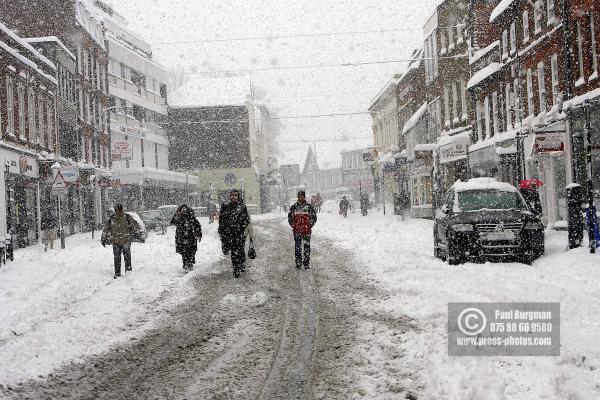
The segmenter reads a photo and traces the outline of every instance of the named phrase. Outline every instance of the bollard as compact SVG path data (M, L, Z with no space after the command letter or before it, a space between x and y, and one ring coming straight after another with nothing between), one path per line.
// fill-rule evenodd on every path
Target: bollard
M584 227L582 210L583 196L583 189L581 185L573 183L567 186L566 190L567 194L568 222L568 239L569 249L581 247L583 240L583 235Z

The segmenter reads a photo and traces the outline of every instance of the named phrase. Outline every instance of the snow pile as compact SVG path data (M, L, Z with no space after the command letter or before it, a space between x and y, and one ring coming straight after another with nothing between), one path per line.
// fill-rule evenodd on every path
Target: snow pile
M344 219L332 208L318 215L320 219L315 227L313 241L316 251L325 251L318 248L324 237L357 256L356 268L373 277L386 292L386 299L368 298L360 299L366 313L385 315L387 319L413 317L419 328L400 334L390 335L391 327L386 330L358 327L359 341L355 352L364 356L366 364L371 366L384 365L391 373L383 375L377 367L361 384L380 389L364 394L371 399L386 399L394 396L389 387L390 379L401 381L418 373L421 378L413 377L422 391L418 397L446 400L465 399L497 399L510 400L533 399L600 399L600 343L597 339L600 331L600 299L598 258L583 248L565 252L567 241L566 232L547 231L546 254L531 266L515 263L466 264L452 267L433 257L432 221L426 220L401 220L394 216L380 216L373 209L365 218L356 213ZM447 351L447 304L451 301L561 302L561 357L449 357ZM376 348L396 348L387 355L376 352ZM403 362L397 363L394 354L400 354Z
M132 270L119 279L114 279L112 247L103 248L100 244L100 232L96 231L95 240L91 241L91 233L66 238L66 249L54 249L45 253L40 245L18 250L15 254L15 260L0 268L0 365L0 383L10 384L47 374L64 363L102 352L116 344L142 335L167 308L176 306L194 293L190 280L197 274L212 273L213 256L221 251L215 224L209 224L202 218L204 235L197 254L195 271L185 276L181 267L181 257L175 252L174 227L170 227L166 235L150 234L145 244L133 243L132 248Z

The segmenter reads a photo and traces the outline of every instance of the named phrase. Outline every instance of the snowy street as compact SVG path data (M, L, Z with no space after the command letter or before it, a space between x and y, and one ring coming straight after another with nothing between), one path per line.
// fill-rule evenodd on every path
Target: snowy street
M112 278L112 253L86 235L67 240L67 249L45 253L38 247L18 251L14 262L0 268L0 301L3 321L0 342L2 396L9 398L268 398L358 398L377 399L402 398L409 392L423 399L598 399L600 308L597 262L583 248L564 254L565 233L547 232L547 255L530 266L515 263L473 264L452 267L432 257L431 220L401 220L394 216L350 214L346 220L327 207L320 215L313 238L313 269L304 272L293 269L293 241L282 212L255 218L258 257L239 281L232 277L230 261L221 255L215 227L202 218L204 234L194 272L185 276L175 252L172 227L165 236L152 233L147 243L134 245L133 272L118 280ZM446 333L447 304L451 301L561 301L561 357L448 357Z

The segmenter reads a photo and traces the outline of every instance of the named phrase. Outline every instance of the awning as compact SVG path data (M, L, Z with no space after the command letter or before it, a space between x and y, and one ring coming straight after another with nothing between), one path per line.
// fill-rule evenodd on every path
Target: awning
M438 143L438 149L440 164L467 158L467 150L471 143L471 137L472 131L470 130L451 136L442 136Z

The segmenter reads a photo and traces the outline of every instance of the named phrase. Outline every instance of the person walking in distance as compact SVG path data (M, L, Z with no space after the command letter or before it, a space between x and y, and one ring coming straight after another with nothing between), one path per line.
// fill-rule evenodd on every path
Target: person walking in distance
M350 204L345 195L343 197L339 204L340 211L340 215L344 215L343 216L345 219L347 216L348 209L350 208Z
M230 201L222 206L220 211L218 223L218 232L221 238L224 252L229 250L231 257L234 277L238 278L245 269L246 254L245 256L246 230L250 222L250 217L246 205L241 201L239 190L235 189L230 192Z
M176 226L176 231L175 240L177 253L181 254L183 262L183 267L186 272L192 271L195 263L195 255L197 251L197 243L202 239L202 231L201 226L194 213L193 209L184 204L179 206L174 216L171 221L171 224Z
M312 228L315 224L317 220L317 214L313 206L306 202L305 191L301 189L298 193L298 200L290 209L288 215L288 223L293 228L293 232L295 245L295 260L296 268L300 269L303 265L305 269L309 269L310 255L310 241L312 232Z
M42 238L42 242L44 245L44 251L48 251L48 245L52 251L54 242L57 238L57 220L49 209L42 215L41 222Z
M141 228L134 218L124 212L123 204L117 204L115 207L115 213L108 220L102 232L101 241L102 245L112 244L113 248L115 274L114 278L121 277L121 255L123 256L125 264L125 271L132 271L131 254L131 243L135 237L140 235Z

